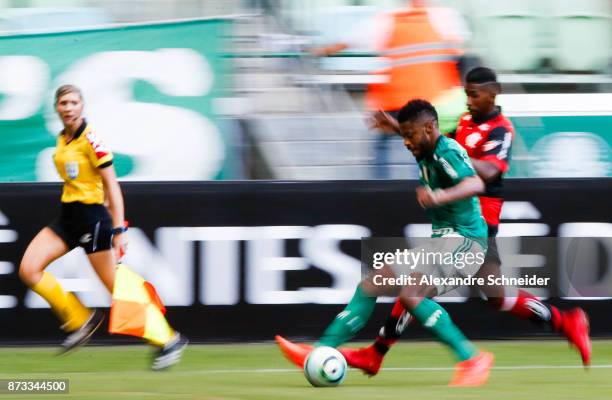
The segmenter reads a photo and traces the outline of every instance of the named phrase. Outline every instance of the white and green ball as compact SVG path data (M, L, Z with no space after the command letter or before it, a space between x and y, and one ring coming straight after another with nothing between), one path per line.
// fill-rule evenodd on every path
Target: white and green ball
M314 387L331 387L336 386L343 382L347 373L347 363L344 357L339 351L331 347L324 346L317 347L311 351L306 360L304 366L304 372L307 379Z

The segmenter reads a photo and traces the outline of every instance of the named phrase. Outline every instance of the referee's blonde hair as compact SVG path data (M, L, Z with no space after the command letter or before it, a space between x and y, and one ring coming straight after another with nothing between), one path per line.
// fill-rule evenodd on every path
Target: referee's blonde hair
M70 84L66 84L61 86L56 90L55 95L55 104L57 104L60 98L65 95L70 93L74 93L78 94L82 102L83 96L80 88L74 85Z

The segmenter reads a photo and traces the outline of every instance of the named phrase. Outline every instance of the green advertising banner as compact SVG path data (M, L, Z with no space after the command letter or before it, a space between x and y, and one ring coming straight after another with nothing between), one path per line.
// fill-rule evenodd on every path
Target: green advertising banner
M524 116L511 118L516 130L517 135L513 143L511 168L507 176L514 177L599 177L612 176L612 115L578 115L574 116Z
M221 80L227 73L227 63L221 56L223 49L222 39L231 20L212 19L145 25L136 25L86 31L0 37L0 182L58 180L51 158L57 135L63 129L53 107L53 93L59 85L70 83L82 88L85 101L85 115L95 131L115 153L118 175L125 180L195 180L223 178L228 160L225 141L213 110L214 99L221 95Z

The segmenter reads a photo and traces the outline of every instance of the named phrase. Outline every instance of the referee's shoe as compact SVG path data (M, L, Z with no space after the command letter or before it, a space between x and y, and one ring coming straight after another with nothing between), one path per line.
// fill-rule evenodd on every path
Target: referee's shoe
M85 323L78 329L70 333L63 342L61 346L60 354L66 354L86 344L97 329L101 326L104 319L104 315L101 311L94 309Z
M189 341L186 337L177 332L176 332L169 342L159 349L156 354L151 368L156 371L163 370L179 362L182 354Z

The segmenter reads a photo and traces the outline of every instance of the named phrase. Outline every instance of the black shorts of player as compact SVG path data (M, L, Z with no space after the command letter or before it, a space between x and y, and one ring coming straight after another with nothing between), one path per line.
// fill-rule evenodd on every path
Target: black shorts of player
M87 254L108 250L112 248L112 220L108 211L103 205L95 204L85 204L78 202L71 203L62 203L61 213L59 218L53 221L48 227L52 230L67 244L70 249L77 247L82 247Z
M487 252L485 256L485 260L484 263L493 263L501 265L501 261L499 256L498 249L496 241L496 237L498 232L498 226L488 225L488 245Z

